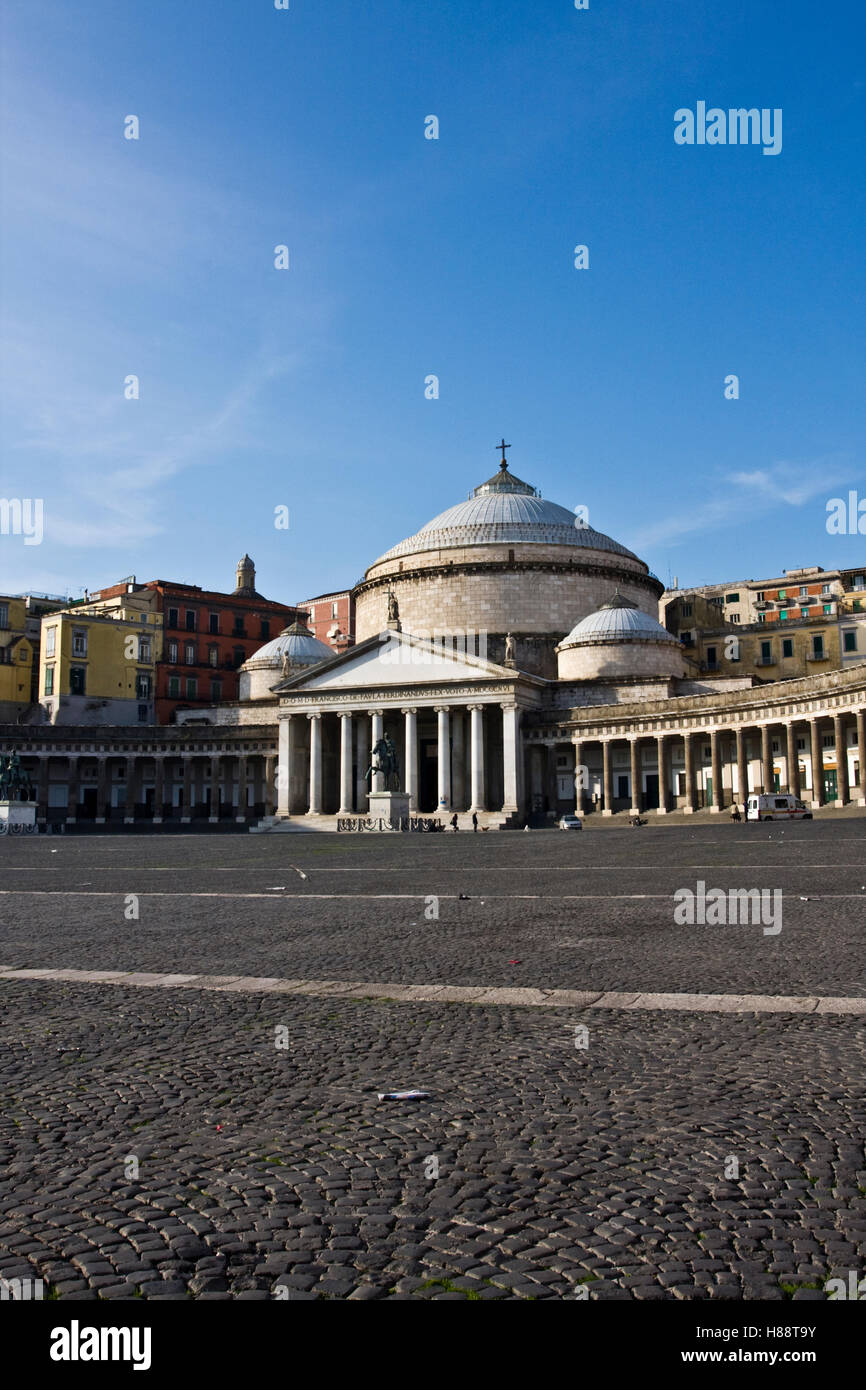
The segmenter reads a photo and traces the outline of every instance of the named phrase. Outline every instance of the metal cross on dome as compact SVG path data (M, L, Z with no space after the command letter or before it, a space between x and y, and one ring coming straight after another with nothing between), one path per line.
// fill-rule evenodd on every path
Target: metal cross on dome
M501 449L502 453L502 458L500 467L503 471L507 468L507 464L505 452L507 448L511 448L511 444L506 444L504 437L496 447L497 449Z

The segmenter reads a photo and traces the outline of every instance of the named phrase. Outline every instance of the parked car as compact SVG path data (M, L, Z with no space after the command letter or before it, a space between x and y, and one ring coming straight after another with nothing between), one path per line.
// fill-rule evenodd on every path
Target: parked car
M747 819L751 821L773 820L777 819L792 820L812 819L812 813L804 802L791 794L779 793L775 794L750 794L747 803Z
M562 830L582 830L582 819L575 814L566 814L561 817L558 823L558 828Z

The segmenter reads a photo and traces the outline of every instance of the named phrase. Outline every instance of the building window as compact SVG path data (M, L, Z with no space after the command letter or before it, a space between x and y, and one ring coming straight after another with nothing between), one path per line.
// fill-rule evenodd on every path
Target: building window
M242 665L245 659L245 654L243 648L239 647L234 647L234 667L236 669Z
M762 641L760 645L761 647L761 662L764 664L770 664L772 659L772 645L770 641Z
M827 603L823 605L823 611L825 615L832 615L832 604Z
M86 630L74 630L72 638L72 656L83 657L87 655L87 634Z
M793 639L783 639L782 644L782 654L783 658L791 658L794 654L794 646Z
M168 628L176 629L179 625L178 620L178 610L175 606L168 609Z
M0 604L0 628L5 629L9 627L8 618L8 604Z
M140 723L144 723L148 722L149 708L147 704L139 704L138 709L138 720Z
M74 666L70 668L70 695L84 695L86 692L86 667Z
M813 656L817 659L823 659L824 655L824 641L822 635L815 635L812 640L813 648Z
M780 753L780 744L778 739L772 739L772 752L775 756Z
M217 667L219 663L219 647L215 644L209 645L208 654L208 658L210 666Z
M728 620L732 623L740 623L742 617L738 614L728 614Z
M187 631L196 631L196 614L194 610L186 610L185 615L185 626Z
M54 682L55 670L54 666L49 666L45 668L45 672L44 695L53 695L54 691Z
M765 591L756 591L756 602L763 602L765 599Z
M149 699L151 694L151 678L149 673L138 672L137 676L136 685L136 695L139 700Z
M787 621L788 613L786 609L781 609L779 612L779 617L780 621Z
M170 698L178 698L180 694L180 680L179 676L173 675L168 678L168 694Z
M244 620L243 615L236 615L234 617L234 626L233 631L235 635L245 635Z
M829 595L831 591L831 587L829 582L827 582L822 584L821 591L822 595Z
M167 659L170 664L177 664L178 660L178 641L173 639L167 643Z
M797 748L798 752L804 752L806 748L806 742L805 738L797 738Z
M338 614L338 606L337 602L333 602L331 606L331 618L337 618Z
M785 600L787 596L786 589L780 589L777 596L779 601Z
M193 699L197 698L198 688L198 681L196 676L186 677L186 698Z
M824 734L822 737L822 746L825 748L831 748L835 746L835 738L834 734Z
M212 634L219 634L219 613L209 613L209 632Z
M51 627L46 630L46 635L45 652L46 656L50 657L55 655L56 645L56 627ZM0 627L4 626L4 622L0 621Z
M729 604L738 603L740 600L740 596L738 592L736 593L730 593L725 596L725 602Z
M270 621L267 619L262 619L261 624L261 634L262 639L268 639L270 636Z
M139 641L139 661L145 663L149 663L151 659L151 646L149 638L141 638Z
M194 643L186 643L185 648L185 664L190 665L196 665L196 648Z
M801 598L808 596L808 590L806 586L799 586L799 595Z
M222 697L222 682L220 678L211 679L210 686L210 692L211 700L218 703Z
M758 623L765 623L766 619L766 615L762 612L758 614Z
M717 658L717 648L714 646L708 646L706 650L706 656L708 669L712 670L717 668L718 663Z
M843 637L844 643L844 652L857 652L857 637L856 630L846 630Z
M691 617L693 612L693 604L683 602L681 610L683 617Z

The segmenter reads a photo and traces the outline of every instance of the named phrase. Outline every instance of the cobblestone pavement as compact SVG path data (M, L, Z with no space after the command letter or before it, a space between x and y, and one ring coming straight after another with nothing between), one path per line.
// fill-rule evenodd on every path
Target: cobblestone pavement
M723 1299L823 1298L824 1280L863 1270L866 1241L862 1016L629 1011L209 993L197 990L1 980L0 1278L43 1277L61 1299L478 1298ZM769 838L765 827L611 832L600 837L545 833L366 841L331 837L51 839L0 845L0 962L17 967L150 970L592 989L863 995L864 822L791 826ZM784 930L770 938L757 927L674 927L670 894L700 878L712 887L771 887L784 891ZM376 1092L414 1086L431 1093L419 1102L379 1102ZM439 896L439 920L424 917L425 896ZM139 894L140 920L126 920L128 894ZM589 1029L586 1049L575 1045L578 1024Z

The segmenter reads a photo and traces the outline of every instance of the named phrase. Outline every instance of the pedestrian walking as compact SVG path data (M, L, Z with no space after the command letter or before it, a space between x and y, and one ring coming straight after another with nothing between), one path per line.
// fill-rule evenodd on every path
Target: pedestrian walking
M458 830L458 818L456 812L452 817L450 823L455 834Z
M477 813L473 812L472 817L472 823L473 831L477 833L478 827L478 820Z

